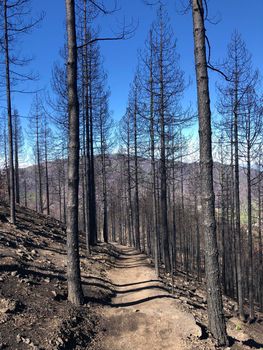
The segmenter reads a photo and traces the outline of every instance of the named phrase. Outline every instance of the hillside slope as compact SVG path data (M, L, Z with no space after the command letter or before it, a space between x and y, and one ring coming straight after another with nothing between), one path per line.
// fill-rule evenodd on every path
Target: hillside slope
M88 301L104 299L108 297L105 291L91 285L88 289L85 285L85 276L90 275L105 277L105 266L100 260L104 261L108 256L98 251L93 253L89 259L85 258L84 242L81 243L81 267L85 294L87 301L84 307L77 309L71 306L66 300L66 276L65 227L56 220L42 216L28 209L17 207L17 225L11 225L8 220L8 208L0 203L0 345L0 349L48 349L85 349L90 342L96 329L98 318L96 314L97 305Z
M207 331L206 297L203 283L199 283L179 273L175 276L173 289L171 277L162 273L163 279L156 280L151 259L133 249L122 246L100 244L92 250L92 254L87 258L85 252L85 243L81 234L80 248L82 280L86 303L78 309L66 301L66 252L65 227L58 221L22 207L17 207L17 225L9 224L9 208L0 202L0 349L14 349L56 350L77 349L106 350L129 349L133 350L150 349L161 350L166 343L166 349L216 349ZM258 313L258 317L255 323L250 325L242 323L236 318L236 304L232 299L224 298L225 311L228 321L228 332L232 349L263 349L263 322L262 315Z

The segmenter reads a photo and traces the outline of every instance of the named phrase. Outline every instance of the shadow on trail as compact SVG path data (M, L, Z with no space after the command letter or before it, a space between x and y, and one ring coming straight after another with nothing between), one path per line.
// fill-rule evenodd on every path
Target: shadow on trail
M161 295L157 295L146 297L147 298L138 299L133 301L120 303L111 303L110 306L115 308L122 307L127 307L141 304L152 300L159 299L167 298L170 299L177 299L175 296L167 294L159 294Z
M244 341L240 341L235 338L228 336L229 346L231 347L236 344L239 345L241 344L252 349L262 349L263 345L262 343L259 343L253 339L248 339Z
M144 267L149 267L149 264L148 263L140 264L128 265L124 265L108 263L108 265L114 268L119 269L127 269L131 268Z
M126 307L143 303L153 300L165 298L172 299L177 299L176 296L169 294L170 290L158 279L150 280L144 280L136 282L120 284L116 284L110 281L105 280L100 277L94 277L90 276L83 279L83 284L85 289L96 287L103 291L104 289L104 294L111 294L112 298L105 300L105 298L98 301L111 307ZM145 255L131 248L120 249L114 245L114 249L118 256L116 257L114 262L108 262L108 265L116 269L127 269L145 267L151 267ZM120 301L125 297L137 292L139 295L133 295L133 300ZM140 293L148 290L154 292L154 295L150 295L146 296ZM120 300L117 300L119 296Z
M135 257L141 256L141 257L146 259L147 258L144 254L144 253L138 251L134 248L130 247L124 247L120 248L116 245L115 244L111 244L112 247L115 252L116 253L118 254L118 258L125 257L129 258L134 256Z
M148 280L137 282L130 283L126 284L117 284L99 277L88 276L90 277L85 277L85 279L89 279L87 280L94 279L100 281L104 283L109 284L115 287L127 287L141 284L152 283L158 283L156 282L162 283L161 281L157 279L155 280Z
M263 344L261 343L259 343L252 339L248 339L248 340L242 342L242 344L251 348L260 349L262 349L263 348Z
M126 294L138 292L146 290L150 290L155 289L161 290L167 292L169 292L169 289L164 287L165 286L155 285L147 286L135 288L123 290L117 290L106 285L101 283L92 282L88 282L88 283L83 282L82 284L84 285L97 287L106 289L107 290L115 294ZM121 287L120 285L119 287Z
M103 298L89 297L85 297L85 303L92 302L94 302L103 305L109 306L113 308L126 307L137 305L153 300L158 299L168 298L169 299L177 299L176 297L168 294L162 294L158 295L151 296L144 298L128 302L118 303L112 303L112 301L109 301L108 298Z
M125 257L121 256L116 258L116 261L112 262L108 261L107 264L109 266L113 268L120 269L143 267L150 267L150 265L145 256L137 257Z
M125 252L126 251L118 251L116 248L115 246L116 251L119 255L119 259L120 257L129 258L134 256L135 257L141 256L139 255L143 256L144 255L140 252L135 251L133 250Z

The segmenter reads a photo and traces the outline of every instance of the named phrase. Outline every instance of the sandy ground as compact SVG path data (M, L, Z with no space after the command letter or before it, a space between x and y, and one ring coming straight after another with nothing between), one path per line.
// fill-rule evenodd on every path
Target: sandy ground
M154 269L150 265L146 256L142 254L137 253L134 249L116 245L117 250L120 251L120 255L116 260L114 266L108 272L108 278L112 281L112 285L115 287L116 295L112 300L111 307L104 308L102 324L105 332L97 344L97 349L106 350L153 350L168 349L172 350L197 349L193 344L193 338L198 338L201 334L201 329L196 324L194 317L190 313L182 312L175 297L168 293L162 282L156 279Z

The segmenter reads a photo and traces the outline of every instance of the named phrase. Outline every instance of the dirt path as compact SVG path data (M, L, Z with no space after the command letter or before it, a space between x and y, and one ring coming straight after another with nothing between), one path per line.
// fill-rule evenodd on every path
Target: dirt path
M154 350L167 349L172 350L197 349L191 346L193 340L201 335L201 330L196 324L192 315L181 310L177 301L172 295L167 292L162 283L156 279L154 270L150 265L146 256L137 252L133 249L118 245L115 246L120 253L113 266L108 273L108 278L112 281L111 286L116 290L116 295L113 299L110 307L104 307L103 314L102 328L104 332L97 344L96 349L107 350Z

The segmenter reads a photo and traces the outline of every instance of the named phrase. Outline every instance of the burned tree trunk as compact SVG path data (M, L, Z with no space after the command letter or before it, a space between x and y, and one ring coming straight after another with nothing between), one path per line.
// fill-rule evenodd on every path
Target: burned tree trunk
M134 156L135 178L135 193L134 204L135 218L134 216L135 222L135 245L136 249L141 250L140 233L140 221L139 200L139 196L138 175L138 136L137 115L137 85L135 87L134 96L134 100L133 121L134 143ZM137 82L134 83L137 84Z
M81 283L80 269L79 252L78 229L78 198L79 176L79 106L77 88L77 51L76 38L75 15L75 0L66 0L67 37L68 43L67 81L68 87L68 99L69 121L69 140L68 163L68 191L67 214L67 267L68 289L68 300L74 304L79 305L83 303L83 293Z
M195 61L198 103L199 125L200 151L201 181L201 192L202 218L205 241L205 261L207 292L208 318L210 331L217 341L219 345L226 345L228 341L227 338L225 322L223 314L223 307L220 282L217 241L216 236L215 205L214 200L213 177L212 145L211 138L211 115L206 54L205 39L204 16L204 12L202 0L193 0L192 5L193 25L195 52Z
M15 184L14 171L13 138L12 116L11 97L10 77L9 56L9 51L8 28L7 4L8 1L4 0L4 39L5 61L5 65L6 91L7 103L8 125L8 134L9 156L9 181L10 215L11 223L15 223L16 219L15 208Z

